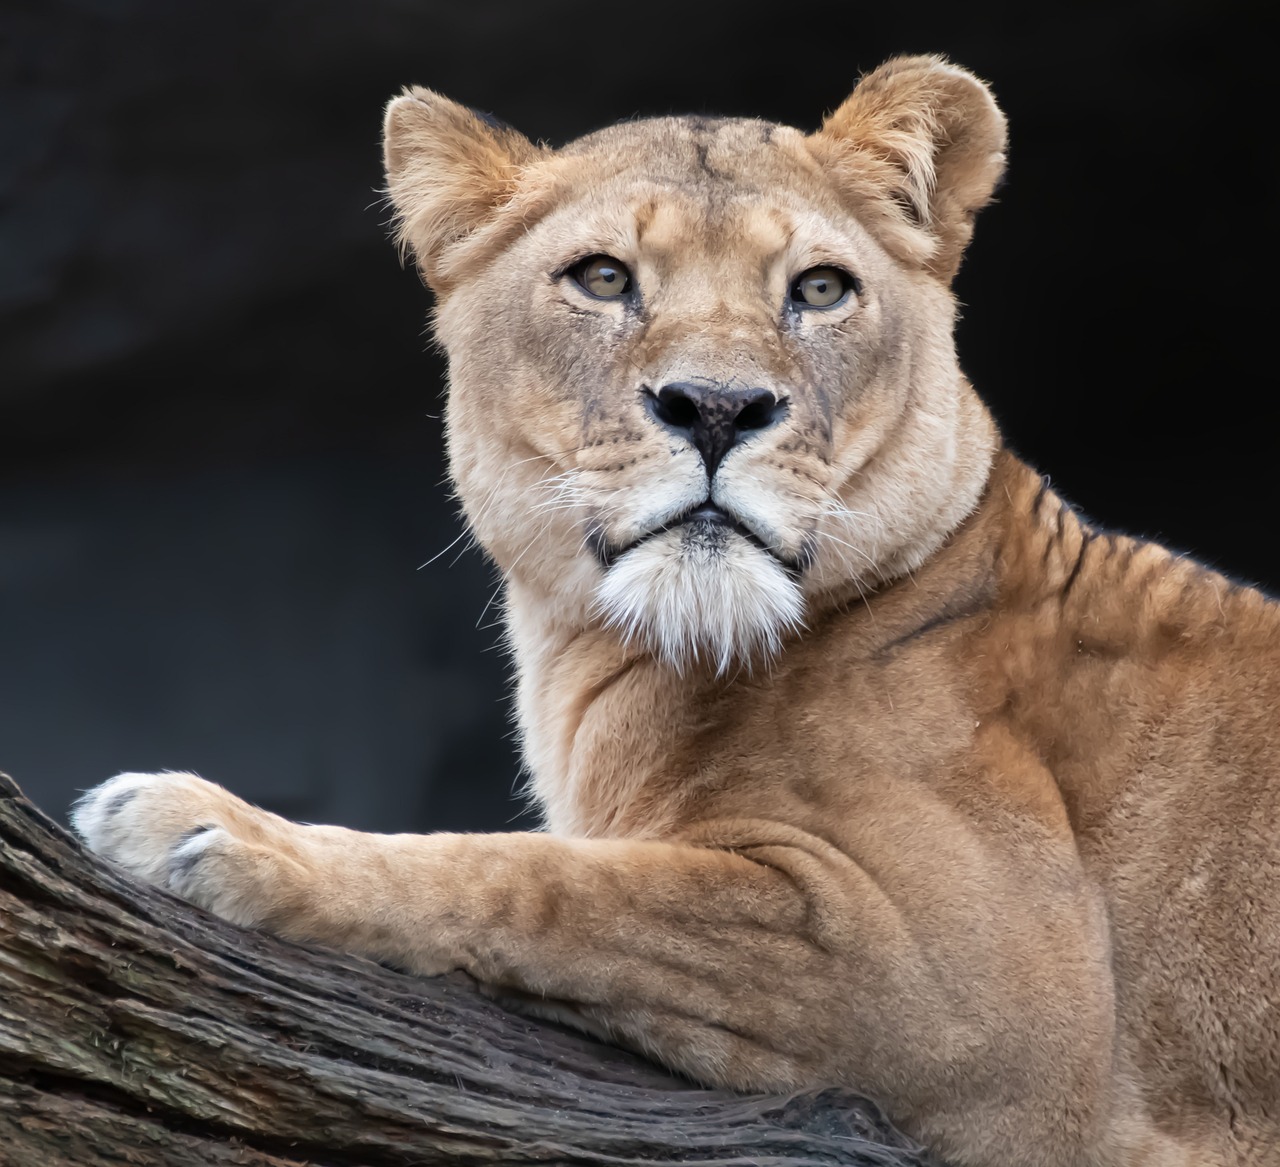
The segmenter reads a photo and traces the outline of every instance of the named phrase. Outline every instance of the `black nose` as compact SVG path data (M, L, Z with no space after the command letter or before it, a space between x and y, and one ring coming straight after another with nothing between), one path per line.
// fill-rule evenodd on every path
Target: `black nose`
M655 393L646 389L645 399L650 413L662 426L687 438L701 453L709 478L713 475L726 454L748 433L768 428L785 416L788 407L769 390L762 388L733 388L714 382L678 382L665 385Z

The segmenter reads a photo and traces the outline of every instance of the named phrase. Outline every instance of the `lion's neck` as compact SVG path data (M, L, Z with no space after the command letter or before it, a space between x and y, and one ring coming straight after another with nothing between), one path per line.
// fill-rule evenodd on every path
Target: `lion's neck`
M616 633L599 627L584 627L578 612L555 608L515 580L507 580L506 620L517 663L517 713L521 744L532 793L550 830L562 834L598 836L617 833L609 808L625 801L628 782L646 753L645 732L636 728L657 711L637 707L634 718L619 715L618 686L633 670L649 671L658 665L643 652L628 650ZM598 738L602 717L616 718L619 732L613 736L618 751L601 751ZM674 674L656 689L669 692Z

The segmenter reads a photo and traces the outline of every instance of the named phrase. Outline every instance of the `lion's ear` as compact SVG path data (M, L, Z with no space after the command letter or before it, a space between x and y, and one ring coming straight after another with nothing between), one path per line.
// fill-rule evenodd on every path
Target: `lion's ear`
M384 121L384 161L388 191L396 213L397 238L402 251L412 250L428 283L440 291L437 279L442 253L486 223L515 190L518 173L541 152L527 138L502 123L423 88L411 87L388 104Z
M897 231L895 242L946 282L953 277L972 234L975 213L989 201L1005 169L1006 121L985 84L968 72L932 55L894 58L862 78L850 96L809 140L811 150L836 178L863 199L880 197L892 200L909 225L926 232L925 246L909 242L919 231Z

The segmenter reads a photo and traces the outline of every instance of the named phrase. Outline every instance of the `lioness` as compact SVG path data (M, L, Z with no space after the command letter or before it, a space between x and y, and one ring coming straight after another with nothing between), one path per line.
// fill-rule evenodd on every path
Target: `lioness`
M844 1082L878 1095L898 1124L959 1165L1280 1164L1280 728L1280 611L1267 598L1154 545L1094 530L1006 448L956 362L951 277L1004 167L1005 121L983 83L936 57L903 57L872 71L815 134L747 119L667 118L619 124L554 151L425 89L410 89L387 108L384 160L402 237L437 296L436 332L450 356L449 455L470 527L503 571L523 746L546 833L381 837L284 821L190 774L120 775L88 793L73 815L78 831L103 856L236 922L367 954L428 975L458 968L535 1009L636 1047L704 1082L766 1092Z

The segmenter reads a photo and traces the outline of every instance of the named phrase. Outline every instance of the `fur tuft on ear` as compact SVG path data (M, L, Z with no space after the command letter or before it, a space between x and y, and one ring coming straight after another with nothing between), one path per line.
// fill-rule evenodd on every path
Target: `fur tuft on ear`
M826 119L821 129L808 139L811 150L840 186L862 201L878 201L879 220L888 229L886 242L911 261L919 262L948 283L955 274L972 233L975 213L989 202L1005 169L1006 121L986 85L970 73L936 56L895 57L863 77L847 100Z
M387 104L384 122L384 161L388 193L395 210L396 239L402 256L411 250L427 282L436 290L441 291L441 257L450 247L482 227L514 193L520 170L540 155L541 150L521 134L492 117L477 112L426 89L413 86Z

